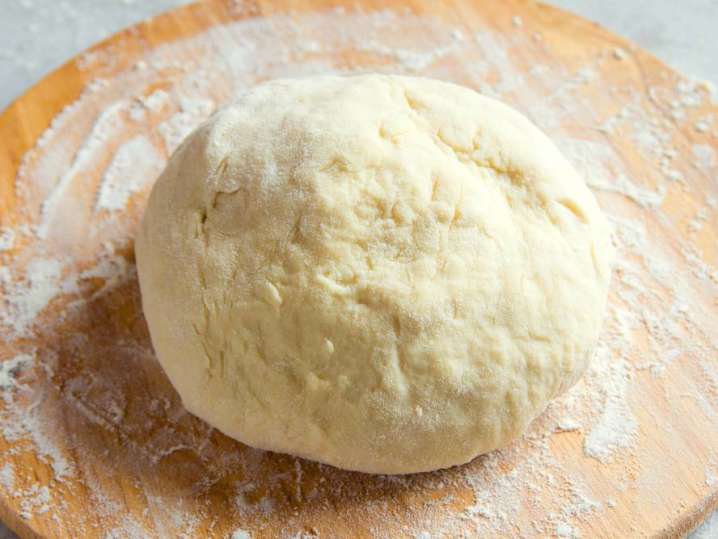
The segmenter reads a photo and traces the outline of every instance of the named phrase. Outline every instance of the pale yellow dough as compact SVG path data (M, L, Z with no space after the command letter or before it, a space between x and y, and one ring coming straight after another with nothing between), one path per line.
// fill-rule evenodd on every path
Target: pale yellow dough
M155 185L135 244L144 309L157 355L188 410L232 437L255 447L298 455L348 469L379 473L417 473L463 463L519 437L551 399L572 386L585 371L600 330L610 275L610 227L586 185L549 139L515 110L463 87L428 79L378 75L273 81L254 88L187 137Z

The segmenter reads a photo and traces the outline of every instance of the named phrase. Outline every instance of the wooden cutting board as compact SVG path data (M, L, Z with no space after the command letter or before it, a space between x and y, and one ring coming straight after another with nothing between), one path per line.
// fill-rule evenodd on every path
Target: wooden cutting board
M39 83L0 115L0 517L23 537L607 537L675 537L686 533L718 504L718 111L710 85L684 78L650 55L592 23L532 1L428 0L291 0L215 1L184 7L127 30L85 52ZM451 470L405 477L368 476L252 449L231 440L186 413L154 358L140 306L131 242L152 181L182 137L232 94L263 80L283 76L370 70L425 75L458 82L501 98L526 113L548 133L586 177L615 226L618 255L604 334L587 377L537 419L527 435L510 447Z

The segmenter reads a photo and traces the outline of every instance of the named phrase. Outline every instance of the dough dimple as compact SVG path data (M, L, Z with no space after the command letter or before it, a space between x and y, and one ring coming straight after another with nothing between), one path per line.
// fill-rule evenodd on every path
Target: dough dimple
M610 274L610 229L591 192L554 145L525 118L507 106L462 87L429 79L376 75L272 81L256 87L216 114L180 147L154 187L135 245L144 307L156 354L189 410L231 436L253 446L294 454L350 469L380 473L410 473L457 465L505 444L522 433L549 400L575 383L585 370L600 329Z

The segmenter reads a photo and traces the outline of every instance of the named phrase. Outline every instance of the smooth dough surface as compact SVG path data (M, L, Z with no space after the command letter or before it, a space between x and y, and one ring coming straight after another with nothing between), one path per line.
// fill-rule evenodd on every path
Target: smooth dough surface
M233 438L255 447L298 455L348 469L379 473L411 473L457 465L519 437L552 398L573 385L586 369L601 326L610 274L610 228L587 186L548 138L515 110L464 87L428 79L378 75L277 80L256 87L214 115L182 144L155 185L135 244L143 304L157 356L188 409Z

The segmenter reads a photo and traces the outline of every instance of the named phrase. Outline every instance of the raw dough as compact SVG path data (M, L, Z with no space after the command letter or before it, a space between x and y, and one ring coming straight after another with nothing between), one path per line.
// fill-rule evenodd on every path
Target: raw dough
M213 116L181 145L154 187L135 246L144 308L156 353L188 410L240 441L256 447L298 455L348 469L379 473L415 473L464 463L519 436L552 398L574 385L586 368L601 326L610 274L610 228L586 185L547 137L515 110L466 88L434 80L393 76L369 75L273 81L257 87Z

